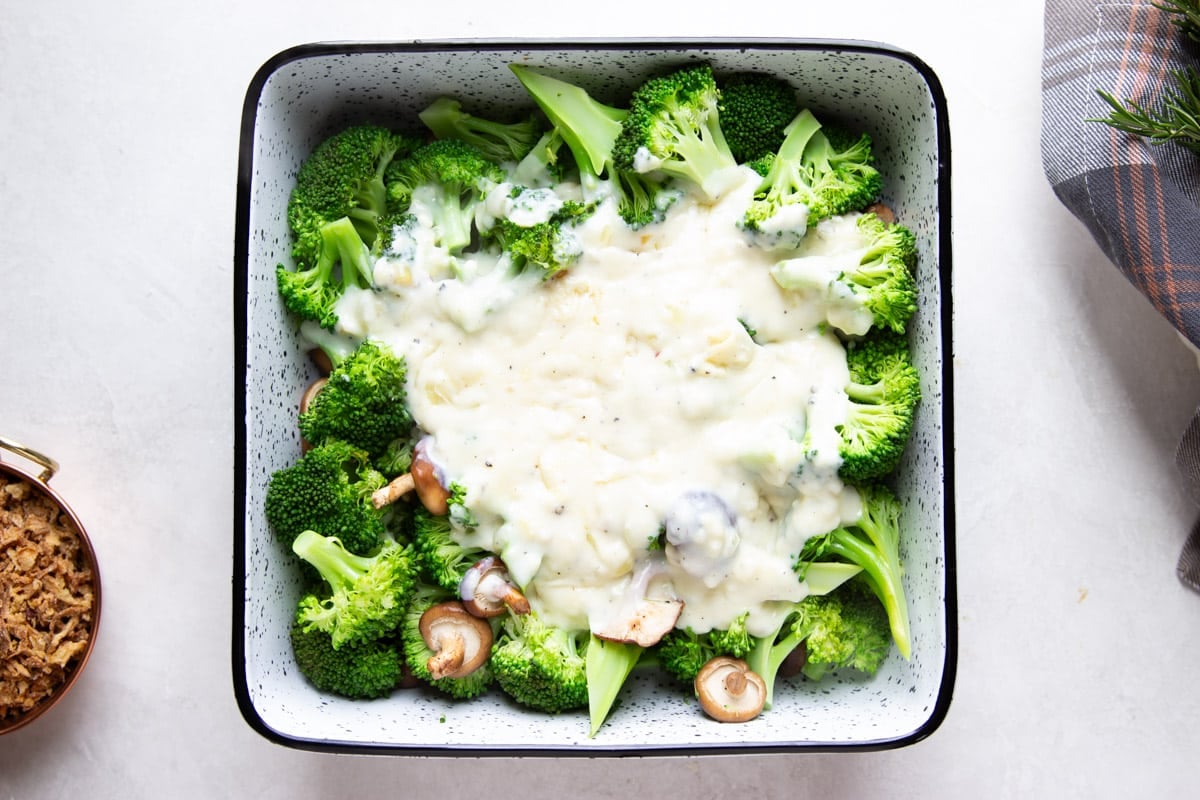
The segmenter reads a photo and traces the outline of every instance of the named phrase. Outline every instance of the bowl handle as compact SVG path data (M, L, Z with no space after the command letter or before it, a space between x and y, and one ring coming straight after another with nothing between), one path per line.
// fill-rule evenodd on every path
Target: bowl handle
M4 437L0 437L0 447L10 451L40 465L44 469L37 478L45 485L58 470L59 464L53 459L45 455Z

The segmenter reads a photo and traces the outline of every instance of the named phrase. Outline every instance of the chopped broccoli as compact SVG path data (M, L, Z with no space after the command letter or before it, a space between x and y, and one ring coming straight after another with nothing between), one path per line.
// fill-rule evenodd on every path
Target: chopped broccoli
M806 542L796 568L802 569L805 561L838 559L862 567L859 579L865 580L886 610L892 638L904 659L911 658L911 636L906 596L902 581L903 567L900 556L901 520L902 506L892 491L880 483L870 483L858 487L862 508L860 517L854 524L836 529L827 534L811 538Z
M711 67L706 64L677 69L669 74L651 78L634 90L629 103L629 113L622 122L621 132L613 146L613 162L618 170L635 173L661 173L697 186L709 199L718 197L726 187L730 170L738 165L720 128L719 93Z
M397 686L403 675L403 664L399 649L390 641L382 639L333 647L330 636L318 630L306 630L298 624L293 624L290 631L290 640L298 669L317 689L355 699L372 699L387 696Z
M374 124L351 125L321 141L300 167L287 209L288 223L296 238L292 256L300 266L311 265L319 258L321 247L320 228L343 218L349 218L366 247L370 247L378 233L377 219L388 207L384 175L394 160L405 156L417 146L417 141Z
M566 159L562 157L564 140L560 129L552 125L539 139L525 156L510 171L510 177L514 183L525 186L536 187L552 186L565 180L574 164L568 150Z
M660 666L669 674L683 684L691 686L698 672L708 661L717 656L726 655L736 658L744 658L755 642L746 629L745 624L748 615L743 615L726 629L714 629L699 635L689 628L672 630L653 648Z
M877 599L868 592L864 593L849 583L825 595L811 595L798 602L775 634L759 638L745 660L752 671L762 677L767 689L765 708L770 708L773 703L775 685L784 662L800 647L805 647L803 673L812 680L818 680L834 669L851 668L870 674L875 673L892 647L887 617Z
M322 328L333 330L338 323L337 302L349 288L367 288L372 284L373 264L368 246L364 243L349 217L343 217L320 227L319 232L318 258L310 267L299 267L293 270L282 264L276 266L276 279L278 292L287 309L301 318L317 322Z
M415 444L412 435L401 435L390 442L374 460L374 467L390 479L410 472L412 464Z
M413 422L406 403L407 368L403 357L397 355L385 344L367 339L332 369L326 383L299 416L300 432L309 443L318 444L328 439L338 439L366 451L372 458L382 455L396 438L409 436Z
M551 713L583 708L588 705L588 697L585 653L590 635L585 631L569 631L546 624L534 613L507 616L491 653L490 665L500 689L518 703L532 708Z
M275 270L279 292L287 308L303 318L319 322L323 327L332 329L338 321L334 305L348 287L367 287L372 281L370 254L379 236L379 219L389 208L383 175L395 159L408 153L417 143L376 124L352 125L321 141L300 167L287 209L288 225L294 236L292 255L296 267L294 271L281 263Z
M446 591L440 587L418 583L403 617L400 628L403 657L412 675L438 691L456 699L464 700L476 697L488 690L494 682L494 674L487 663L469 674L459 678L446 677L434 678L427 664L434 654L425 641L420 630L420 620L425 611L439 603L457 598L457 594Z
M912 272L917 256L915 237L909 229L897 223L886 223L872 212L859 216L856 225L860 247L839 257L818 253L815 257L802 251L792 257L781 260L771 268L771 275L779 286L787 290L810 292L814 299L824 304L828 320L838 329L851 336L864 335L871 327L891 329L902 334L917 307L918 289Z
M533 115L514 122L501 122L470 113L464 110L460 101L454 98L442 96L436 99L418 114L420 119L438 139L459 139L477 148L483 156L496 163L519 162L530 152L542 135L542 127Z
M839 475L848 482L859 483L886 476L894 471L910 439L921 394L919 373L912 363L907 341L901 335L888 331L879 331L859 341L850 342L846 348L850 379L846 387L849 403L847 415L839 431L841 438Z
M785 138L774 156L755 162L756 171L765 166L766 172L740 224L756 243L769 249L795 247L809 228L830 217L864 209L877 199L881 186L881 176L874 166L870 139L865 133L852 141L841 132L827 133L810 110L805 109L787 126Z
M373 507L370 498L372 493L386 484L386 478L371 466L367 452L341 441L328 440L307 451L293 464L276 471L270 477L265 495L264 508L267 521L278 538L290 547L297 537L307 530L314 530L339 539L350 552L366 555L377 547L386 530L384 514Z
M398 627L414 586L416 567L411 547L387 539L376 552L367 556L350 553L337 538L325 536L310 530L300 534L293 543L293 551L305 562L313 567L324 581L325 587L305 594L299 604L296 620L305 630L319 630L330 635L332 646L337 649L346 644L370 641L387 635Z
M532 98L542 110L569 150L577 166L584 189L594 195L599 193L601 184L613 193L620 216L631 227L638 228L661 221L678 195L661 181L628 169L620 169L614 162L614 146L622 131L622 124L629 114L628 110L605 105L592 97L582 87L563 81L522 65L512 64L511 68Z
M803 639L805 658L801 673L808 679L818 681L834 670L850 669L874 675L892 648L892 638L886 609L863 581L850 581L833 594L813 596L798 621L807 631Z
M457 593L464 574L477 561L489 553L481 548L461 544L454 538L453 515L435 515L420 506L414 508L411 518L412 540L423 575L445 590Z
M547 220L524 227L510 218L499 219L491 234L509 256L514 269L519 271L531 266L541 270L543 277L548 279L571 266L581 256L582 248L572 229L589 216L595 210L593 206L575 201L565 201Z
M479 149L459 139L438 139L423 145L404 158L392 162L384 177L389 202L395 212L412 214L423 224L432 228L440 245L453 255L460 253L473 242L475 212L489 189L504 179L504 172L497 164L487 159Z
M784 139L786 128L801 110L795 90L788 82L773 74L754 72L740 72L718 79L720 125L732 154L739 163L752 163L764 157L775 155Z

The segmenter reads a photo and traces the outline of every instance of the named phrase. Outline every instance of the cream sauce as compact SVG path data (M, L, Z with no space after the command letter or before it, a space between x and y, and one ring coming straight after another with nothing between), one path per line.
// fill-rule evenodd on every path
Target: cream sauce
M400 265L383 259L376 271L381 291L351 291L337 308L344 333L383 340L409 360L409 402L416 422L432 436L430 454L450 479L464 485L477 526L459 537L500 554L536 609L554 625L586 629L615 609L636 568L651 559L666 562L665 579L656 590L684 601L679 627L722 628L748 611L750 632L766 633L779 623L788 606L808 593L791 568L804 540L857 517L857 495L837 478L838 427L846 412L847 369L843 346L826 324L826 310L805 293L783 290L771 275L780 255L755 247L737 225L759 177L745 169L714 204L687 194L674 204L664 222L634 232L622 223L609 200L576 232L583 252L575 266L548 282L535 275L511 278L505 258L476 257L465 280L447 278L446 260L418 247L422 257ZM704 507L686 510L689 492L718 497L729 518L716 520ZM659 543L670 517L677 542ZM489 213L504 212L497 198Z

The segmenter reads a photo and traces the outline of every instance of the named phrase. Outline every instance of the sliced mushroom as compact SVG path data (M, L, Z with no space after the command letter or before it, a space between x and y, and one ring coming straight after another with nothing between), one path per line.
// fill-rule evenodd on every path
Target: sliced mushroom
M493 643L492 626L485 620L471 615L459 601L448 601L432 606L423 613L419 622L419 629L423 639L433 654L426 664L432 679L451 678L461 678L471 674L486 662Z
M887 205L881 202L878 202L871 205L864 210L864 213L873 213L883 222L887 224L892 224L896 222L896 217L894 211Z
M720 656L712 659L703 666L695 678L694 687L702 708L710 717L721 722L744 722L756 718L764 708L766 693L765 680L751 670L745 661L727 656Z
M793 649L782 661L776 675L780 678L789 678L800 674L805 666L807 659L807 648L803 642Z
M325 386L328 382L327 377L321 377L313 382L305 391L302 396L300 401L299 410L301 414L305 413L311 405L315 397Z
M652 647L674 628L682 612L684 604L682 600L670 597L659 598L650 596L651 583L666 573L666 565L657 559L644 563L633 576L614 612L602 624L594 626L592 631L597 637L612 641L636 644L642 647Z
M304 414L308 410L317 394L321 391L327 383L327 377L321 377L308 386L300 398L299 407L300 414ZM301 448L302 452L306 452L312 448L311 443L302 438L301 443Z
M423 506L432 514L439 516L447 514L449 510L448 502L449 492L442 484L436 467L428 457L426 439L421 439L414 448L411 467L409 472L399 476L372 494L372 503L375 508L380 509L395 502L408 493L415 490Z
M460 598L467 611L475 616L486 618L498 617L508 611L518 615L530 613L530 604L518 587L511 581L507 568L501 559L495 556L487 556L477 562L468 569L459 585Z
M326 351L318 347L310 350L308 354L314 365L320 370L323 375L327 375L331 373L334 367L332 360Z

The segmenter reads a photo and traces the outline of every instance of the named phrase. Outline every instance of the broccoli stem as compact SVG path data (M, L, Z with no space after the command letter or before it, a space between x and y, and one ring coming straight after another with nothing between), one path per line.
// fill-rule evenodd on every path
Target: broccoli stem
M343 285L363 287L371 285L373 278L373 265L370 255L370 251L359 234L350 217L345 216L321 227L322 246L315 270L328 280L333 273L334 267L340 263L341 267Z
M618 694L643 652L643 648L635 644L610 641L592 635L585 654L585 667L587 682L590 723L589 738L593 738L607 717Z
M763 709L770 709L773 702L773 689L780 667L788 656L802 643L804 635L794 627L788 635L779 640L778 631L774 634L757 639L754 646L745 658L749 668L763 679L766 689Z
M886 608L893 638L900 654L907 660L911 657L911 637L906 600L899 571L883 542L875 541L874 548L846 529L838 529L830 535L828 552L842 557L862 567L864 576L871 588Z
M560 134L579 162L579 166L597 177L603 173L610 159L613 146L621 130L626 111L604 105L596 101L582 88L538 72L522 65L510 64L511 69ZM579 156L586 156L586 165Z
M374 563L370 557L358 556L347 551L336 538L324 536L314 531L309 530L298 535L293 543L293 551L301 558L313 566L333 589L349 589Z

